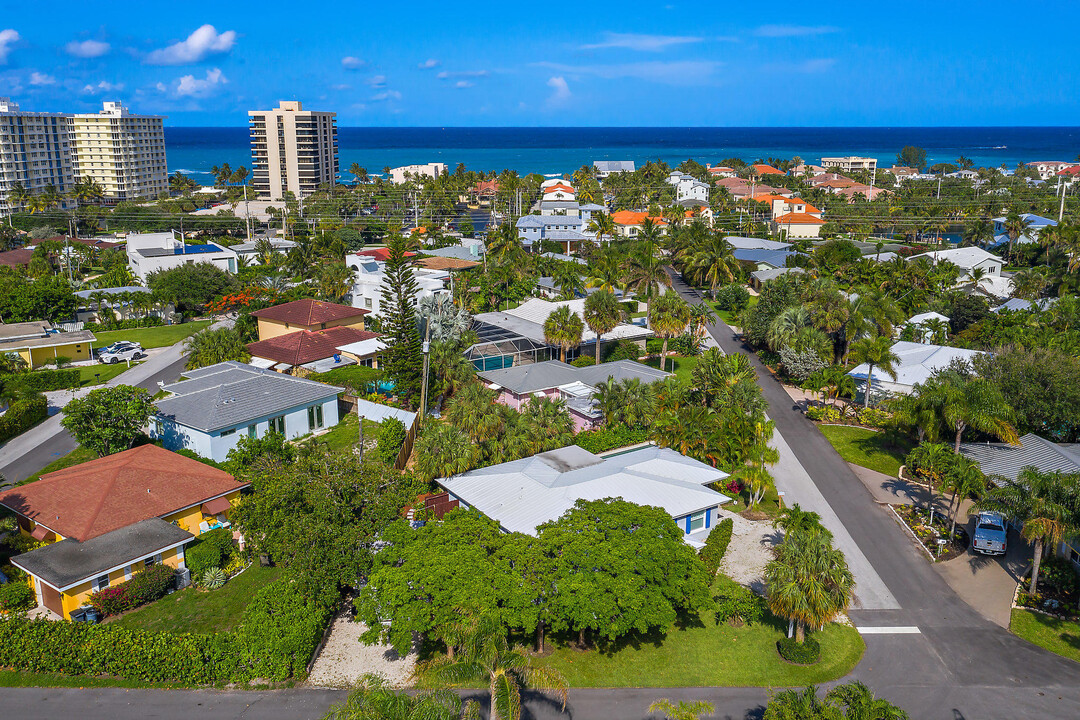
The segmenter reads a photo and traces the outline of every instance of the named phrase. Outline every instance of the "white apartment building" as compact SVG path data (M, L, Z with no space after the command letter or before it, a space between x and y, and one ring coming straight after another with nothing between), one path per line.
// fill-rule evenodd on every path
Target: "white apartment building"
M839 172L872 171L877 169L877 158L851 156L843 157L825 157L821 158L822 166L827 170L837 169Z
M448 167L445 163L437 162L409 165L390 169L390 179L395 184L401 184L407 181L406 175L419 176L424 176L434 178L448 173Z
M178 237L174 231L149 233L133 233L128 235L126 241L126 252L129 266L133 274L144 284L152 272L172 269L182 265L206 262L212 264L229 273L235 273L237 269L237 253L230 249L215 243L199 244L188 244L182 237Z
M369 255L353 253L345 256L346 265L354 272L354 282L352 292L352 306L370 311L371 315L381 317L382 294L385 278L385 263ZM414 266L411 270L419 288L414 300L418 301L424 297L442 294L450 292L450 272L443 270L433 270Z
M74 182L72 167L69 129L66 116L61 113L45 113L21 111L18 104L5 97L0 97L0 217L25 208L16 206L7 195L14 185L19 184L30 194L39 194L50 184L62 195L69 191ZM66 207L74 203L66 199L62 203Z
M299 101L282 101L277 109L262 111L249 111L250 136L252 159L252 187L261 199L282 200L288 191L298 198L312 194L322 185L335 186L338 173L338 145L336 113L320 111L305 111Z
M676 187L676 201L693 200L708 205L709 201L709 185L696 179L695 177L678 171L672 171L666 181Z
M132 115L121 103L106 101L100 113L76 114L68 118L73 156L72 169L76 182L92 180L103 188L106 202L116 202L141 198L153 198L168 190L166 155L162 116Z

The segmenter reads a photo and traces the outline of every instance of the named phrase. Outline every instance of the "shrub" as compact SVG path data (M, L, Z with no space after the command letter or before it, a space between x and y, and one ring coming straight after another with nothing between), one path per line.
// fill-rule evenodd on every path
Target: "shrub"
M209 590L214 590L218 589L224 585L226 581L226 576L224 572L221 568L212 567L206 570L204 574L201 576L200 583L203 587Z
M641 349L637 344L632 341L624 339L620 339L606 350L602 355L602 362L611 362L619 360L636 360L643 354Z
M782 658L791 663L806 665L815 664L820 658L820 647L818 642L812 638L805 638L804 642L800 644L793 638L783 638L777 642L777 649Z
M705 564L710 576L715 576L731 539L733 528L733 519L725 518L712 528L706 540L705 545L702 549L700 555Z
M47 418L48 414L48 400L42 395L37 394L12 403L4 415L0 417L0 442L4 442L22 433Z
M0 611L24 611L32 609L36 604L36 598L34 592L26 582L12 581L0 586Z
M586 367L595 365L595 358L591 355L581 355L570 363L573 367Z
M241 625L236 634L236 648L239 664L235 672L235 680L249 680L253 678L265 678L275 681L284 680L304 672L319 643L330 616L329 610L304 595L295 584L285 577L262 588L244 611Z
M1059 557L1053 556L1040 563L1039 588L1045 592L1049 591L1055 594L1071 597L1075 596L1080 587L1080 577L1070 561Z
M0 572L10 581L17 581L28 577L25 571L9 563L0 566Z
M128 594L125 584L120 584L102 589L91 594L88 601L89 605L104 616L116 615L131 609L135 607Z
M757 623L764 617L766 606L765 600L748 589L741 586L737 586L714 599L717 601L716 623L741 621L749 624Z
M804 382L812 375L828 365L815 351L799 352L791 348L783 347L779 353L784 370L787 375L798 382Z
M156 565L134 574L130 580L95 592L90 596L89 604L104 616L118 614L163 597L173 585L176 573L175 569L166 565Z
M612 426L604 426L594 430L582 432L576 435L574 439L575 444L592 453L596 454L623 447L647 441L649 437L649 431L645 429L632 429L625 425L616 425Z
M191 573L192 577L201 578L210 568L221 568L232 551L232 542L231 531L227 528L219 528L202 534L196 543L190 545L185 548L185 563Z
M163 321L161 317L157 316L149 316L144 318L134 319L116 320L112 322L96 323L84 323L84 329L91 331L104 331L134 329L150 327L155 327L163 325Z
M842 413L836 408L831 406L823 407L814 406L807 409L806 414L807 418L813 421L832 423L840 422L843 418Z
M42 547L48 543L37 540L30 536L21 532L12 532L3 542L16 553L24 553Z
M717 290L715 299L718 309L731 312L738 312L746 308L749 304L750 294L747 288L740 284L732 283Z
M33 393L67 389L78 387L81 383L81 377L80 370L76 368L66 369L45 369L14 375L6 375L0 378L0 385L25 392Z
M858 419L861 424L874 428L885 428L890 426L892 417L891 414L883 410L875 408L865 408L858 411Z
M730 479L726 485L724 486L726 491L733 496L737 496L741 494L744 488L742 483L736 479Z
M394 418L388 418L381 421L377 449L377 453L381 460L388 464L394 464L400 452L406 438L407 432L403 422Z
M679 355L686 357L692 357L701 355L704 349L704 339L699 336L695 336L688 333L685 333L671 339L669 343L669 350Z

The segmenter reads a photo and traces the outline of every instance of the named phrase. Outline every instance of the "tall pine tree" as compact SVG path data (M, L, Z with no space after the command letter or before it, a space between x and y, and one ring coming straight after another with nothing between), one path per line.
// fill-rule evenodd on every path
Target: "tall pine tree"
M381 292L382 326L382 340L388 346L383 354L382 369L395 384L395 392L410 403L418 402L421 384L422 364L422 349L416 321L416 305L419 288L411 268L405 257L405 241L399 234L393 234L388 243L389 254L385 268L385 277Z

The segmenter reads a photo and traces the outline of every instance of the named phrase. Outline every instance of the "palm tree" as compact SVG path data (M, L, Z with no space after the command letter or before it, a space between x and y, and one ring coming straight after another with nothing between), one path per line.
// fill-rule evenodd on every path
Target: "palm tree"
M908 720L908 715L905 711L883 699L875 698L870 688L860 681L856 681L837 686L828 691L825 697L826 702L830 703L838 710L842 710L844 720Z
M659 242L661 225L657 221L650 217L645 217L641 224L640 229L638 234L640 239L652 246L656 246Z
M763 720L825 720L830 708L818 698L816 686L811 685L806 687L803 691L792 689L783 690L772 695L763 716Z
M631 253L627 259L628 264L627 287L648 300L653 297L660 286L671 287L671 280L665 269L663 259L658 255L656 246L648 243L643 243Z
M593 293L586 298L583 311L584 319L590 330L596 335L595 348L595 363L600 365L601 357L601 341L604 334L612 331L623 320L623 313L622 309L613 293L605 290L600 290Z
M1014 412L997 387L987 379L972 375L962 375L956 372L946 372L940 374L936 382L928 382L925 391L946 426L954 432L954 451L959 455L963 432L968 428L991 435L1010 444L1017 444L1019 440L1015 429L1011 423Z
M1013 208L1006 217L1004 228L1009 238L1008 251L1010 262L1013 258L1013 248L1015 243L1019 238L1028 234L1031 229L1031 223L1029 219L1021 215Z
M1076 475L1066 475L1056 472L1043 474L1032 467L1025 467L1014 479L995 477L995 484L976 505L979 509L999 512L1015 524L1022 525L1021 534L1025 539L1034 543L1034 558L1029 593L1036 594L1041 560L1045 550L1056 545L1080 531L1080 484Z
M953 457L953 464L945 478L946 482L944 490L953 492L949 505L951 521L949 538L953 537L960 507L964 498L981 493L985 490L986 484L985 477L977 463L962 455L958 455Z
M340 302L349 292L352 286L353 272L342 262L324 264L319 273L319 293L325 299L332 302Z
M897 376L894 364L900 361L898 357L892 350L892 340L888 337L880 335L874 337L862 338L851 344L851 354L853 361L856 365L866 363L868 367L864 396L864 408L868 407L872 389L872 377L875 366L895 380Z
M855 582L842 552L832 546L830 538L822 533L803 529L787 534L777 547L775 559L767 564L765 571L768 605L773 613L794 622L796 643L804 642L806 626L817 628L832 620L837 614L846 611L850 605Z
M360 678L356 685L345 700L331 706L322 720L480 720L480 705L474 701L463 703L457 694L447 689L413 693L393 690L380 676L368 674Z
M251 357L247 350L239 331L232 328L224 327L215 329L208 328L194 334L185 341L184 350L188 354L187 369L194 369L232 360L246 362Z
M697 282L709 283L711 296L715 298L717 286L723 281L730 282L734 280L738 271L738 262L734 257L732 247L720 233L710 233L702 244L698 245L690 257L688 263L692 276Z
M11 206L13 214L22 208L27 202L31 196L21 181L17 181L9 188L7 196L9 205Z
M698 338L702 338L707 337L708 331L707 327L709 323L717 322L718 316L709 305L702 303L690 306L689 328L692 335Z
M594 234L599 245L605 236L614 238L616 233L616 225L611 215L603 212L599 212L593 214L586 231Z
M482 681L488 683L490 698L490 720L520 720L522 713L520 693L523 686L543 691L552 691L560 698L564 709L568 696L568 683L560 672L550 667L537 665L517 648L511 648L507 640L506 629L490 616L484 616L477 624L476 628L465 641L458 657L452 660L444 656L426 664L424 668L435 676L451 683L465 683Z
M768 327L766 337L766 343L771 350L778 352L785 347L789 346L798 331L809 326L811 321L808 309L803 305L797 305L786 308L775 317Z
M666 370L668 339L682 334L688 326L690 319L690 310L688 304L674 292L667 292L650 302L650 308L649 325L655 334L663 338L660 365L661 370Z
M924 342L928 340L931 344L936 344L941 345L948 341L949 331L949 326L948 322L939 318L929 318L921 323L922 335Z
M648 713L661 712L669 720L698 720L704 715L712 715L715 711L714 705L705 701L695 701L691 702L683 701L676 703L666 698L661 698L650 704L647 710Z
M993 239L993 226L988 220L980 218L970 223L964 230L962 246L982 246L990 243Z
M416 441L416 449L414 455L416 462L415 468L418 475L426 481L430 481L436 478L449 478L472 469L477 455L477 447L466 434L450 423L433 421L425 427Z
M584 327L584 321L566 305L562 305L549 315L544 324L545 341L550 345L557 345L561 351L561 361L566 362L567 353L569 349L578 347L581 343Z

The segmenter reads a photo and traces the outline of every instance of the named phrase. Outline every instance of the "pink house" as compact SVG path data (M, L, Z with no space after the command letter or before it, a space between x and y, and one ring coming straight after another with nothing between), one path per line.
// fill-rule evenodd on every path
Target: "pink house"
M498 391L497 401L518 410L532 397L544 397L564 400L576 431L592 429L604 421L595 403L596 388L610 378L617 381L636 379L643 383L650 383L667 377L671 374L628 359L579 368L556 360L552 360L481 372L477 374L489 388Z

